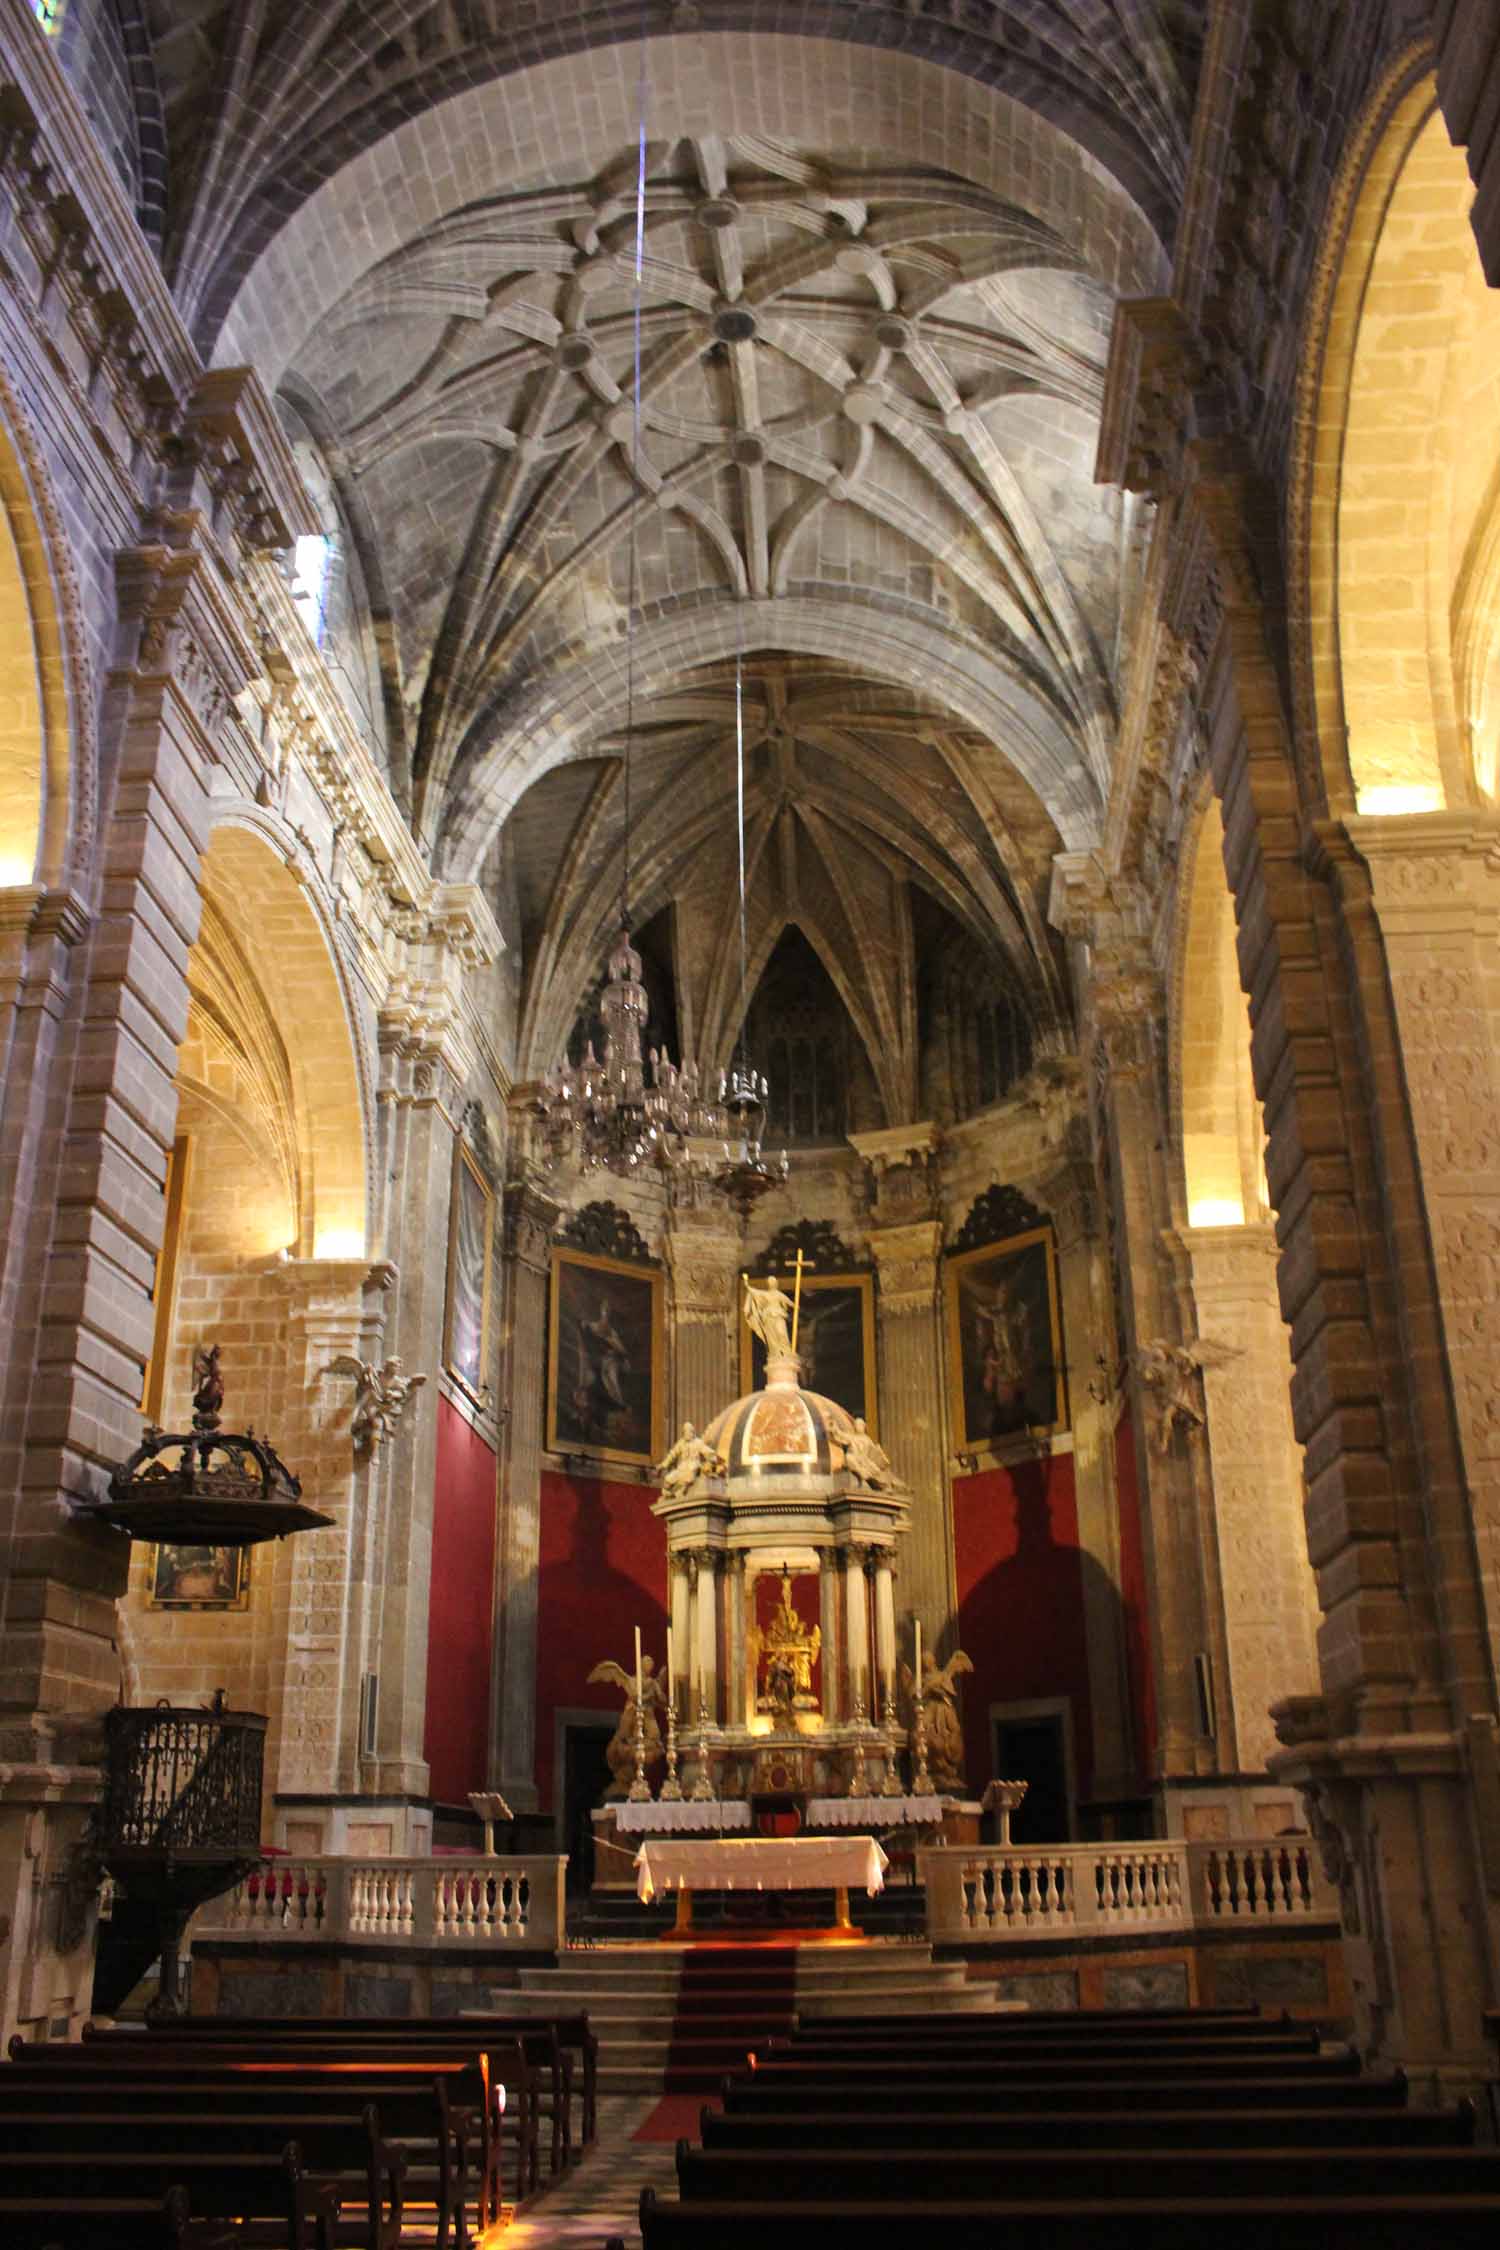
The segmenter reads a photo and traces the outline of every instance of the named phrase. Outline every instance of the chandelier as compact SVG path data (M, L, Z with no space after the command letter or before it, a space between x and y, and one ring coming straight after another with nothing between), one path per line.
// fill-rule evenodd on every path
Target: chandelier
M626 718L623 763L624 816L619 927L599 1001L604 1051L600 1058L590 1038L576 1066L565 1057L546 1070L535 1107L547 1161L629 1177L654 1168L683 1181L699 1181L723 1193L743 1211L789 1175L787 1155L767 1160L762 1145L768 1116L769 1082L746 1065L743 1052L745 946L744 760L741 659L737 659L736 690L741 1010L741 1052L732 1070L720 1073L716 1094L704 1088L698 1064L686 1056L679 1068L661 1046L642 1052L649 1014L641 960L630 931L631 760L634 732L635 629L638 583L638 509L631 512L626 620ZM646 89L644 51L640 79L634 282L633 476L641 490L640 462L642 368L641 337L646 159Z

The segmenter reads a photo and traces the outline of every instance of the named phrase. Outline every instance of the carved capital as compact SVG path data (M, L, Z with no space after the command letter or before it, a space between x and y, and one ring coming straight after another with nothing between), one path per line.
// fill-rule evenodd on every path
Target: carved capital
M882 1228L871 1232L871 1248L876 1261L880 1310L884 1316L900 1316L932 1312L937 1302L938 1264L942 1246L942 1226L937 1219L924 1219Z
M544 1278L550 1270L550 1251L560 1207L538 1182L530 1177L511 1181L505 1190L502 1206L502 1257Z

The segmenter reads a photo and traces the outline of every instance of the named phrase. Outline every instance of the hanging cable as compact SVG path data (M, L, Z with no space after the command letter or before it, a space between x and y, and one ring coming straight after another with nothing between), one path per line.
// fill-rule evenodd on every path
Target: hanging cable
M743 645L736 652L735 706L736 710L736 800L738 847L740 984L740 1026L739 1043L741 1062L745 1054L745 1015L747 996L747 901L745 823L745 771L743 705Z
M624 838L622 852L621 929L629 930L632 752L634 724L635 624L639 582L639 520L642 411L642 321L645 196L647 165L647 56L644 4L641 15L638 91L638 136L633 296L632 492L629 496L630 520L626 633L627 644L626 725L624 760Z

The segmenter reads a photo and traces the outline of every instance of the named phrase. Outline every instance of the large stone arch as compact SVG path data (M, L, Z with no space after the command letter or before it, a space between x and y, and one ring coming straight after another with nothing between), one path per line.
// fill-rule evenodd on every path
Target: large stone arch
M1314 784L1334 811L1420 813L1494 799L1500 791L1500 524L1496 506L1500 472L1500 303L1484 282L1469 223L1470 179L1443 123L1427 52L1410 50L1392 65L1350 141L1334 195L1328 246L1308 324L1291 503L1291 601L1303 723L1317 747Z
M853 599L783 598L756 603L747 621L742 605L727 601L717 608L691 608L645 622L634 640L635 695L643 706L655 683L719 659L765 651L810 655L863 667L875 678L905 687L936 685L954 714L989 740L1020 772L1052 815L1067 850L1090 850L1100 837L1103 811L1099 789L1081 750L1043 700L1002 668L974 641L931 619ZM474 881L496 830L525 790L569 756L583 756L600 725L617 723L626 707L629 657L623 642L601 647L542 678L497 717L494 740L457 786L437 849L449 880Z
M1142 210L1064 130L1011 95L936 63L848 38L824 41L762 30L653 37L650 42L649 128L654 138L739 134L804 147L878 148L885 160L957 173L1023 205L1079 243L1089 269L1121 294L1154 289L1165 278L1162 246ZM581 119L594 145L633 146L637 131L638 49L633 41L558 57L496 78L406 115L375 144L360 148L268 238L262 226L256 255L231 292L217 281L197 319L200 343L221 366L250 360L273 388L304 337L358 275L399 248L413 228L509 186L553 178L558 151L576 147Z
M359 1028L326 915L264 823L251 813L231 812L214 827L203 857L201 879L204 896L244 951L282 1037L291 1116L287 1122L293 1159L291 1248L301 1257L356 1259L367 1253L371 1220L371 1107Z
M94 709L78 593L51 479L24 409L5 371L0 368L0 887L33 884L48 890L85 871L93 837L96 778Z
M1233 901L1224 870L1224 830L1218 800L1207 787L1184 845L1171 988L1171 1083L1175 1150L1182 1166L1173 1191L1189 1226L1238 1226L1265 1216L1264 1167L1260 1149L1261 1121L1250 1069L1250 1021L1238 965Z

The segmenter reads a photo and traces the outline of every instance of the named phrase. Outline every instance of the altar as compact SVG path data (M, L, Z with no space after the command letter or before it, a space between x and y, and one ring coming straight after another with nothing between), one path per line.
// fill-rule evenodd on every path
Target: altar
M636 1855L637 1893L643 1903L651 1903L660 1892L677 1892L678 1910L673 1935L692 1934L691 1902L693 1891L834 1890L836 1931L852 1935L848 1893L856 1884L873 1897L883 1888L887 1859L879 1844L868 1834L819 1837L647 1840Z
M594 1816L596 1885L614 1887L641 1875L636 1839L742 1836L785 1845L820 1827L828 1844L900 1842L903 1855L922 1843L977 1841L979 1809L966 1801L952 1679L961 1651L937 1668L913 1622L910 1663L899 1660L895 1592L897 1555L911 1524L912 1495L873 1433L836 1401L803 1388L795 1341L796 1303L777 1283L745 1283L746 1321L766 1345L765 1384L721 1410L700 1433L687 1423L657 1471L661 1486L652 1511L665 1528L669 1606L668 1663L660 1673L638 1648L634 1676L607 1662L592 1675L625 1686L627 1704L609 1754L612 1787Z

